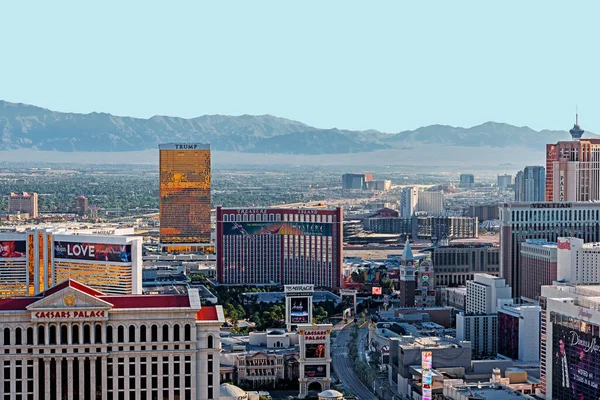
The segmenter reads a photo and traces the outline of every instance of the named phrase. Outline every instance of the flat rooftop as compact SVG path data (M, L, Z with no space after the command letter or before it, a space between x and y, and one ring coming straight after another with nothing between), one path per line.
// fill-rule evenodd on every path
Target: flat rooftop
M533 399L533 397L521 393L507 388L505 387L487 384L488 385L481 385L481 389L476 385L470 385L463 387L457 387L456 391L468 398L470 396L477 399L494 400L528 399Z

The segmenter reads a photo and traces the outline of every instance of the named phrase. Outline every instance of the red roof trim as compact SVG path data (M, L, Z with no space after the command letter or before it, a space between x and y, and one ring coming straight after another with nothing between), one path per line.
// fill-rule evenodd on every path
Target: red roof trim
M68 279L52 287L41 293L41 296L46 297L66 288L71 287L94 297L105 296L105 294L90 287L71 279Z
M40 299L40 297L31 297L27 298L14 298L0 299L0 311L19 310L24 311L28 305L32 304Z
M214 306L203 306L196 314L196 320L199 321L218 321L219 319L217 311L217 308Z
M189 296L185 295L127 295L123 296L117 295L106 295L104 296L98 296L98 298L112 304L114 309L146 308L190 308Z

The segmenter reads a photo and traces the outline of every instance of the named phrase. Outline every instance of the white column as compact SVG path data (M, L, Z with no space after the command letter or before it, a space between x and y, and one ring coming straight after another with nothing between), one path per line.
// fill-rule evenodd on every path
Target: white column
M44 372L45 387L44 385L45 391L45 398L48 399L50 398L50 360L52 360L48 358L44 358L44 368L45 374Z
M141 379L139 371L141 370L140 359L139 355L134 358L135 360L135 369L136 373L135 380L135 390L136 398L141 398Z
M129 370L129 357L125 355L124 360L124 377L123 375L124 381L124 392L126 393L125 397L128 398L129 394L129 388L130 390L129 383L129 377L130 379Z
M208 377L207 364L207 353L199 351L197 354L196 361L198 366L196 372L196 387L199 392L199 396L196 397L202 399L207 398Z
M67 341L68 345L72 345L73 341L72 343L72 323L67 323Z
M101 383L102 395L102 400L107 400L107 357L105 356L101 356L101 379L102 385Z
M85 357L80 357L82 358L78 358L79 379L79 389L78 394L80 398L84 398L85 384L84 371L84 367L86 359Z
M163 383L163 379L162 379L164 375L163 370L163 360L162 362L163 357L161 356L159 351L158 355L159 354L157 358L158 362L157 368L158 372L158 398L162 398ZM161 343L167 343L165 342L164 341L165 339L163 338L163 342Z
M15 380L16 374L16 359L10 359L10 375L12 378L10 381L10 387L11 399L15 399L16 389L16 378ZM4 369L4 365L3 364L0 368ZM1 382L2 385L4 385L4 382Z
M67 357L67 399L69 400L73 400L73 387L74 383L73 374L73 357Z
M174 370L173 355L169 355L168 357L169 375L168 373L169 379L168 377L169 385L169 398L174 398Z
M90 368L90 399L96 399L96 371L95 366L97 357L91 357L89 358Z
M27 359L23 359L22 362L22 368L23 366L22 373L22 386L23 384L22 389L24 393L27 393L28 369ZM2 382L2 377L0 372L0 382ZM25 395L24 397L26 398L29 396ZM1 390L3 389L0 389L0 394L2 393Z
M39 379L35 378L38 376L39 370L39 359L37 358L35 358L33 362L34 368L34 374L33 378L34 392L35 394L39 394Z
M62 363L62 358L55 358L56 372L56 398L61 400L62 396L62 367L61 369Z

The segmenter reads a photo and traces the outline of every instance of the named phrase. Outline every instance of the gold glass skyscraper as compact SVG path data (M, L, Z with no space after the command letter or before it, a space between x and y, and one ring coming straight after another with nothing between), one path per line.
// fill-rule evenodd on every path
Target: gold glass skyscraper
M169 251L193 251L210 244L211 223L210 219L211 207L211 174L210 145L195 143L169 143L159 145L160 159L160 242L163 249Z

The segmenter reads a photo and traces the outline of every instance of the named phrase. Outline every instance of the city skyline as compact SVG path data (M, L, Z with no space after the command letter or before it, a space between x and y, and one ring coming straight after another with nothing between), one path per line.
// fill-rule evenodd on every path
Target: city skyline
M592 59L594 16L599 7L595 2L555 5L539 2L519 3L519 9L469 2L465 3L401 4L386 2L375 7L337 2L294 5L271 3L198 4L189 2L155 7L136 2L98 7L66 2L61 5L37 4L39 13L31 15L26 5L18 3L0 5L0 12L8 17L0 30L9 40L5 52L13 55L11 63L4 63L0 70L4 74L3 97L8 101L35 104L57 110L86 113L99 112L146 118L157 114L190 117L209 114L269 114L304 122L316 127L396 132L428 125L474 126L489 120L540 129L564 129L571 122L575 105L579 105L582 126L592 132L600 132L600 119L592 111L598 107L597 84L588 78L594 75L593 62L566 62L575 56ZM577 21L577 29L555 29L568 21ZM53 60L39 70L39 58ZM104 29L108 20L118 29ZM425 22L437 29L422 29Z

